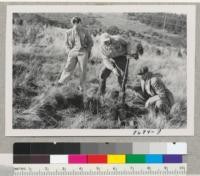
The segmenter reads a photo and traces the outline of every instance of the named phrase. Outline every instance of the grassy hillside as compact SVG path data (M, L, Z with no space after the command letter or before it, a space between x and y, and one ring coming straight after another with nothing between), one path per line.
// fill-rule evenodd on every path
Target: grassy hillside
M114 16L107 16L103 14L84 14L83 18L87 27L93 30L100 28L105 31L111 26L117 25L121 34L129 38L133 44L137 41L141 41L145 49L145 54L137 61L131 59L129 70L129 79L127 87L126 106L122 107L120 103L121 93L117 97L117 92L119 89L115 76L111 75L107 83L107 92L104 98L98 96L98 90L99 84L98 79L99 71L101 67L101 60L98 55L98 35L94 38L94 45L88 67L87 88L83 98L76 89L79 82L79 68L77 67L72 79L69 84L58 88L55 85L66 62L65 36L66 30L70 26L69 22L72 14L26 14L16 14L13 29L14 38L13 59L14 63L13 68L13 127L18 128L123 128L182 128L186 126L187 103L186 94L186 55L184 42L185 38L181 36L163 32L138 22L128 21L126 14L118 14L117 18L119 22L113 20ZM134 103L134 97L132 88L136 81L136 71L144 65L148 66L153 71L163 75L163 79L167 86L174 94L176 102L172 109L170 116L155 117L152 112L148 112L145 108Z
M171 14L161 13L129 13L128 15L129 19L137 20L138 21L144 24L155 27L155 28L164 30L175 34L186 35L187 28L186 15Z

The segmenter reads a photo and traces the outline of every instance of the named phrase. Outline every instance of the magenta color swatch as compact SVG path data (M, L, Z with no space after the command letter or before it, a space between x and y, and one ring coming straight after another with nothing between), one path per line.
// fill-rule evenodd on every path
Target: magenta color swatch
M86 164L87 162L87 155L69 155L68 158L68 163L71 164Z

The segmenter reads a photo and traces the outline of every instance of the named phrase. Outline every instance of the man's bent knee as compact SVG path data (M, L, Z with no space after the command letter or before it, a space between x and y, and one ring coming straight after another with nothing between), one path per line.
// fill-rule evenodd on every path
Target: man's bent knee
M166 114L169 114L170 112L170 108L168 104L163 102L162 100L158 100L155 105L155 109L159 112Z

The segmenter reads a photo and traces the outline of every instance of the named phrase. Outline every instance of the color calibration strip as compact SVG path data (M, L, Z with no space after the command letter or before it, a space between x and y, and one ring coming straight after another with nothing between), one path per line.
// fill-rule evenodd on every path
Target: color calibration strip
M183 156L181 155L170 155L150 154L145 155L143 154L106 154L108 155L103 154L89 155L84 154L76 155L78 154L73 154L71 155L15 155L13 160L14 164L134 164L152 164L171 163L169 164L176 163L183 163Z
M55 143L15 143L14 148L13 163L16 164L52 164L50 163L57 164L55 163L62 164L66 163L69 164L90 164L94 163L105 164L115 164L134 163L138 164L145 163L183 163L183 155L187 154L187 143L161 143L157 142L153 143L147 143L141 142L139 143Z
M185 143L169 143L159 142L149 143L140 142L136 143L55 143L57 144L51 143L16 143L14 144L13 153L14 155L41 154L45 154L52 155L56 154L58 155L63 154L61 155L76 154L111 154L109 153L116 154L128 154L126 153L135 154L164 154L168 155L169 154L171 155L176 154L183 155L187 154L187 144Z

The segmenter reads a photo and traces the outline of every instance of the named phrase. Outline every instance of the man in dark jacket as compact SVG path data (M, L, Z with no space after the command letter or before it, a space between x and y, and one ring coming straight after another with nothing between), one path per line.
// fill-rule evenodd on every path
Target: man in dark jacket
M153 74L153 73L149 71L148 67L142 67L139 71L137 75L139 77L140 81L140 85L136 87L134 87L136 98L142 102L144 102L146 108L153 108L156 112L157 113L159 112L165 114L169 114L172 106L173 106L174 102L174 98L172 93L171 92L166 86L163 82L158 74Z
M101 57L103 60L103 66L101 70L99 75L100 83L100 93L101 95L105 94L106 86L106 81L109 76L113 72L116 77L117 75L119 85L122 86L122 82L124 81L124 85L126 83L128 75L128 70L126 71L126 75L124 75L126 67L127 63L127 55L133 56L136 60L140 57L138 56L143 54L143 48L141 44L140 43L136 45L134 49L130 47L130 43L125 40L127 39L125 39L119 35L114 35L112 36L106 33L105 33L101 35L101 42L100 47Z

